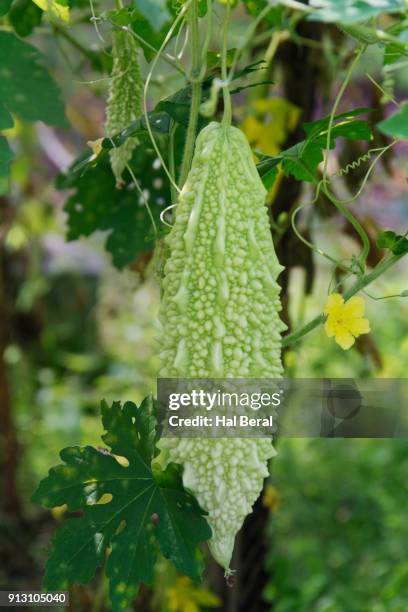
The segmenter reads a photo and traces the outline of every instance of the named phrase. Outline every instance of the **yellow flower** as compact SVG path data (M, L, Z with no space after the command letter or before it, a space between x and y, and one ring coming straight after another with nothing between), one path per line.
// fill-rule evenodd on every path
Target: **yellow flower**
M365 303L362 297L352 297L345 303L343 298L338 292L330 295L324 308L324 312L327 316L325 324L325 331L329 337L334 337L336 342L346 351L354 344L356 338L362 334L370 333L370 327L368 319L364 318L365 310Z

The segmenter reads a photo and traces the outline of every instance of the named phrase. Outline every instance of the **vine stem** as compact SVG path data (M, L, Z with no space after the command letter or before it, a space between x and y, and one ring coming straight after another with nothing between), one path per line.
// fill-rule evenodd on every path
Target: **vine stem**
M177 125L173 120L169 133L169 149L168 158L169 170L172 177L174 181L170 184L171 196L171 200L173 204L176 201L177 197L177 192L174 186L175 184L176 173L175 166L175 136Z
M270 42L265 53L265 61L267 66L270 66L275 56L280 44L289 38L289 32L274 32L271 37Z
M96 16L94 7L93 0L89 0L89 5L91 12L91 17L89 21L93 23L95 32L100 41L104 44L106 43L106 42L99 30L98 23L100 19L100 18Z
M190 74L190 81L192 90L190 111L184 151L180 174L179 187L182 188L187 178L190 168L193 155L198 121L199 107L201 102L202 84L202 76L200 68L200 45L198 15L198 0L191 0L191 3L188 17L190 23L192 42L192 64Z
M224 22L222 40L222 51L221 56L222 60L221 73L223 84L223 89L224 111L222 122L223 127L231 125L232 115L231 95L229 90L229 86L227 68L228 42L228 30L230 21L231 9L230 0L227 0L226 11Z
M327 186L324 182L322 186L322 191L325 195L334 205L349 222L356 231L362 241L362 250L359 259L361 266L362 271L364 271L365 265L369 252L370 248L370 244L369 239L364 229L359 222L354 216L351 211L346 208L334 195L327 187Z
M398 255L393 255L387 258L385 258L369 273L359 278L351 288L344 293L344 298L346 301L362 289L367 286L379 277L400 260L405 254L400 254ZM297 330L285 336L282 341L282 346L285 347L292 345L298 341L307 334L324 322L325 318L325 314L320 314L304 326Z
M152 45L140 35L133 31L133 29L127 26L123 26L121 29L128 31L138 42L142 44L155 54L158 54L158 49ZM162 59L177 70L179 73L184 75L184 71L182 67L177 60L170 57L168 53L162 53ZM111 22L115 27L119 27Z
M323 179L324 183L327 182L327 178L328 162L330 150L331 133L335 116L342 97L350 81L353 72L355 67L358 63L366 47L361 45L358 50L354 59L350 65L347 71L346 75L340 88L335 99L330 115L327 134L326 147L326 156L324 161L323 172Z
M152 62L149 73L146 79L143 92L143 111L147 130L153 147L171 184L177 193L181 190L174 181L157 144L149 121L147 102L147 95L151 79L156 66L159 59L171 38L175 29L184 17L185 13L190 6L190 2L194 0L188 0L173 23L161 45L161 46Z
M231 81L235 73L238 62L243 51L246 47L251 39L258 26L262 21L265 16L271 11L273 7L272 4L267 4L262 10L256 18L247 29L243 36L243 43L240 47L236 49L234 54L231 66L229 71L228 80Z
M355 57L348 69L345 77L336 97L331 111L327 133L326 148L326 152L323 169L322 191L354 228L362 240L362 251L359 257L362 270L364 270L366 261L370 250L370 243L367 235L364 229L359 222L353 215L331 192L328 187L328 179L327 175L331 138L331 134L336 113L342 97L349 83L354 70L366 48L366 45L361 45L358 49Z
M351 272L350 268L339 261L306 239L299 231L296 225L296 218L297 214L307 206L314 204L319 194L320 186L316 193L315 199L310 202L307 202L297 207L293 212L290 217L292 228L294 232L298 239L310 249L317 254L325 258L329 261L334 264L339 268L346 272ZM275 241L275 246L280 242Z
M366 72L365 74L366 76L371 82L383 95L384 96L388 96L390 101L399 109L401 106L396 99L379 84L370 74Z

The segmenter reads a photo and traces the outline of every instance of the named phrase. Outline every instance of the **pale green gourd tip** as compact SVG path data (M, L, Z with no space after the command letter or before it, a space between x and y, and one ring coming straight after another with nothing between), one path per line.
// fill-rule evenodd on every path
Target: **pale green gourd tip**
M108 137L113 137L126 128L142 114L142 90L143 86L139 63L139 55L140 47L131 33L123 31L114 31L112 49L113 64L110 82L105 129ZM118 185L122 184L122 174L131 157L138 142L136 138L130 136L121 146L114 148L110 151L111 166Z
M170 252L164 268L163 293L160 314L163 331L161 339L162 377L197 378L276 378L282 375L281 352L281 332L286 328L278 314L281 308L277 278L282 269L274 252L265 200L266 192L257 172L249 145L244 134L236 128L212 122L198 136L191 170L178 200L174 225L166 240ZM209 545L214 557L228 572L236 534L260 493L264 478L268 476L267 462L275 453L270 439L237 438L169 439L160 440L165 462L173 461L184 465L183 484L194 493L199 503L208 513L208 521L214 533Z

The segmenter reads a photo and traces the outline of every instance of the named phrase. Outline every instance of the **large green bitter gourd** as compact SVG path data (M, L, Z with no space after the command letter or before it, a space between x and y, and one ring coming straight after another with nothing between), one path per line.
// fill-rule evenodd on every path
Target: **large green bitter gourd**
M249 145L244 134L237 128L212 122L198 136L191 169L178 201L174 226L166 239L170 252L164 268L163 291L160 318L163 328L161 339L162 376L182 378L247 378L280 377L282 373L281 356L281 332L285 327L278 315L281 308L277 278L282 269L274 252L265 200L266 192L257 172ZM264 478L268 475L267 460L275 454L271 440L264 438L179 438L162 438L161 445L164 462L174 461L183 465L183 482L196 496L199 502L208 513L208 520L213 532L209 545L215 559L228 571L236 534L260 493Z
M143 85L140 71L139 60L140 47L131 33L121 30L113 32L112 52L113 62L107 107L105 130L108 137L113 137L142 115L142 93ZM123 171L130 160L137 143L137 138L129 137L122 145L113 148L110 152L111 165L118 185L121 185Z

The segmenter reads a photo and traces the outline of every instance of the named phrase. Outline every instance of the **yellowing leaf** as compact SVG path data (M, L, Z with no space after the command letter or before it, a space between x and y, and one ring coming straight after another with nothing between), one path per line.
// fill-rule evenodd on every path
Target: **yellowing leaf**
M269 99L260 99L253 102L250 113L243 121L242 128L248 139L253 150L259 149L264 153L268 155L275 155L279 153L286 140L289 133L294 130L299 120L300 114L300 109L283 98L276 97ZM268 195L268 203L272 202L278 190L279 184L282 177L282 172L279 167L277 177Z
M279 152L287 137L288 133L296 127L300 114L300 109L283 98L274 98L257 100L253 103L251 114L247 116L243 123L242 127L250 143L254 149L259 149L269 155L275 155Z
M20 135L23 129L23 124L18 118L13 116L14 123L13 127L1 130L1 135L5 137L9 140L16 138Z
M51 513L55 520L59 522L62 521L66 514L67 508L68 507L64 504L65 505L58 506L52 509Z
M36 5L44 11L49 13L54 16L68 23L70 18L69 11L69 7L58 3L54 0L32 0Z
M276 512L279 508L281 503L281 498L279 493L277 489L272 485L268 484L265 488L263 493L262 502L263 506L269 509L272 513Z
M167 603L171 612L199 612L203 608L219 607L222 604L217 596L207 589L194 586L193 582L187 577L183 576L178 578L175 584L166 590L167 598Z

